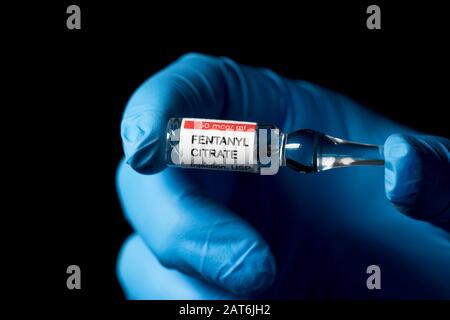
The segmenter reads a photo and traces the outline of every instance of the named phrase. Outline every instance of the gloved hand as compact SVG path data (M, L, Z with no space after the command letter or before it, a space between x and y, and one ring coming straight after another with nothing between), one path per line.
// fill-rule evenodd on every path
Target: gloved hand
M124 114L121 130L126 161L120 164L117 176L118 193L126 216L136 233L125 242L118 258L117 271L119 280L128 298L137 299L208 299L252 297L265 298L450 298L450 237L446 229L450 219L449 140L444 138L416 136L414 132L368 110L340 95L306 82L288 80L268 70L241 66L228 59L189 53L145 82L130 99ZM276 176L263 176L245 173L166 168L164 162L165 128L169 117L192 117L251 121L277 124L284 133L307 127L341 138L362 142L383 144L386 160L385 173L381 167L355 167L304 175L282 167ZM369 290L366 285L367 267L374 264L381 268L381 290ZM436 223L422 222L407 215Z

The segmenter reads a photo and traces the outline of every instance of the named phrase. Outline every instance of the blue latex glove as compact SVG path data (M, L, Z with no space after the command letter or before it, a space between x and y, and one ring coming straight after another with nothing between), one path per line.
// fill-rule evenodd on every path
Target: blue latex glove
M117 267L118 277L127 297L139 299L206 299L252 297L277 298L450 298L450 237L446 229L450 219L449 139L418 136L413 132L370 111L342 96L306 82L288 80L268 70L241 66L228 59L189 53L145 82L131 98L124 114L121 133L127 161L119 166L117 178L118 193L126 216L136 232L125 243L119 255ZM165 128L169 117L192 117L243 120L277 124L284 133L304 127L314 129L339 137L360 142L383 144L386 158L385 173L381 167L363 167L332 170L318 174L303 175L282 167L276 176L265 176L243 173L165 168L164 159ZM366 286L366 268L373 263L381 267L382 290L368 290ZM411 218L407 215L431 221L437 225ZM398 131L406 135L390 135Z

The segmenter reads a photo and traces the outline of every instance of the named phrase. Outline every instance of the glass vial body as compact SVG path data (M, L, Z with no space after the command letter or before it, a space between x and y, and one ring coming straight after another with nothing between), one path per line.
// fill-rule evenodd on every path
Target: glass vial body
M278 171L281 161L279 150L281 139L278 128L274 125L251 122L187 118L172 118L168 121L166 136L166 165L187 168L209 169L261 173L265 171L274 174Z
M330 136L311 129L300 129L287 134L281 133L275 125L250 122L187 118L173 118L168 121L166 137L166 165L187 168L194 168L249 172L265 175L272 175L277 173L280 166L286 166L298 172L305 173L319 172L331 169L351 166L368 165L384 165L383 151L381 146L348 141Z

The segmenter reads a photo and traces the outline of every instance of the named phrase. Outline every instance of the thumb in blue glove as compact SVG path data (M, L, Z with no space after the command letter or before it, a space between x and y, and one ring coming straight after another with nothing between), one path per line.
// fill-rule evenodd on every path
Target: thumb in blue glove
M427 221L447 229L450 227L450 141L444 138L429 136L418 136L394 134L387 139L384 146L385 164L385 188L387 197L396 207L400 212L417 219Z

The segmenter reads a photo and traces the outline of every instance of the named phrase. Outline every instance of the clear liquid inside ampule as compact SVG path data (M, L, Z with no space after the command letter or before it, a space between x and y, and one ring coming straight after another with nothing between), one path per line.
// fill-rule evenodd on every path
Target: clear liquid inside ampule
M319 172L334 168L358 165L384 165L381 146L373 145L352 142L332 137L310 129L300 129L288 134L281 133L275 125L250 122L187 118L171 118L167 124L166 165L188 168L236 171L259 173L265 175L272 175L277 173L280 166L286 166L296 171L304 173Z

